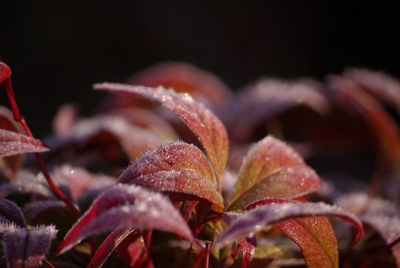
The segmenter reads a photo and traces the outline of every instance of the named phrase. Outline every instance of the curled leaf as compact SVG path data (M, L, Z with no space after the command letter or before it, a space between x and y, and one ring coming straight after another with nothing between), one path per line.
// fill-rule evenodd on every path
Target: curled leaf
M51 245L51 241L55 238L57 231L54 226L40 226L36 227L22 228L17 227L9 229L3 233L3 249L8 267L17 268L31 268L38 267L43 260Z
M383 108L374 98L364 91L356 84L350 80L341 77L333 76L328 79L335 94L336 100L341 106L347 109L356 109L359 113L370 126L373 131L374 131L380 146L381 152L385 160L393 164L400 156L400 149L399 130L397 125Z
M242 209L247 205L257 200L269 198L293 198L305 195L318 190L320 183L318 175L312 169L306 165L302 159L294 150L284 143L271 136L268 136L253 146L253 147L248 153L242 164L239 175L229 202L228 210L238 210Z
M239 215L217 239L214 244L215 248L221 247L244 236L261 230L266 225L274 224L283 220L294 218L309 216L332 216L339 217L351 223L357 230L357 234L354 240L355 243L359 241L363 234L363 228L361 222L352 214L338 207L329 205L322 203L272 203L274 204L260 206L254 209L247 211L240 216Z
M123 174L119 177L119 182L139 185L155 191L192 195L202 199L207 200L218 207L220 211L224 208L222 196L216 189L216 181L212 170L206 157L196 146L181 142L175 142L175 143L160 147L144 155L125 170Z
M8 65L3 62L0 59L0 84L1 84L7 79L11 76L11 70Z
M96 199L88 210L76 223L69 231L58 248L58 254L62 253L68 250L85 238L95 234L121 228L156 229L171 232L190 240L194 240L191 231L182 217L167 198L158 193L148 191L141 187L133 185L126 185L118 184L102 194Z
M316 216L314 217L307 217L288 219L277 223L274 225L299 246L302 252L307 265L307 267L339 267L339 258L337 241L335 233L332 226L329 221L328 218L320 216ZM262 205L274 203L294 203L298 201L284 199L264 199L266 200L261 200L249 205L246 209L250 209Z
M28 153L45 152L49 149L43 145L40 141L34 138L21 134L11 131L0 129L0 157L12 156L19 154Z
M159 103L174 113L190 128L192 132L196 134L207 154L213 167L218 180L218 189L220 189L223 174L227 160L228 154L228 137L224 126L220 120L208 109L201 103L195 101L189 94L180 94L170 89L166 89L162 87L152 88L148 87L124 85L124 84L103 83L101 84L95 84L94 88L98 90L105 90L122 94L131 94L145 98L145 99Z

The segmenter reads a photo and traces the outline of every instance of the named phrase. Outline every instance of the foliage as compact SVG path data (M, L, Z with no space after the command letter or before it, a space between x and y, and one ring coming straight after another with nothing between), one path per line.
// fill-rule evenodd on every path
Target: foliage
M162 64L131 77L127 84L105 83L95 84L94 89L112 93L91 118L80 118L75 106L68 104L61 107L53 122L54 133L42 142L34 137L19 110L11 83L11 69L0 61L0 83L4 85L12 109L0 108L0 230L2 245L2 264L11 267L102 267L210 267L277 267L289 265L316 267L362 266L367 267L400 267L399 163L400 149L398 119L400 108L400 82L388 75L361 69L346 70L342 75L330 76L323 82L304 80L290 82L264 78L234 95L224 83L211 74L186 64ZM33 152L34 158L23 156Z

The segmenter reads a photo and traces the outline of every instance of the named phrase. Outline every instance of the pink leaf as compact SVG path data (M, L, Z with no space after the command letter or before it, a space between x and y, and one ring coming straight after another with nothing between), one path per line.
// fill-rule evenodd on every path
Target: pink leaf
M70 104L64 104L59 108L57 113L53 121L53 128L56 134L61 136L66 135L69 133L75 123L77 115L77 109L74 105Z
M45 152L49 149L43 145L39 140L32 138L28 136L11 131L0 129L0 157L10 156L20 154L26 153Z
M121 228L156 229L171 232L190 240L194 240L189 228L184 220L168 199L159 193L151 192L138 186L118 184L102 194L96 199L88 210L69 231L60 245L57 252L62 253L68 250L85 238L95 234Z
M105 146L108 140L103 136L111 136L112 140L115 144L119 143L124 151L129 157L131 159L135 159L147 150L158 146L171 140L170 138L141 127L132 125L125 119L120 116L100 116L93 118L79 121L76 125L73 126L70 132L60 137L55 137L48 141L52 149L58 149L70 144L74 144L80 146L90 145L91 142L96 143L95 149L103 148L100 146ZM99 144L96 145L97 140L100 140Z
M243 237L250 233L259 231L266 225L274 224L283 220L294 218L309 216L336 216L352 223L357 230L357 235L354 242L358 242L363 234L363 228L361 222L352 214L338 207L332 206L322 203L272 203L274 204L260 206L256 208L246 212L242 215L237 217L217 239L214 245L216 249Z
M8 267L17 268L30 268L38 267L41 263L49 249L52 241L55 238L57 231L54 226L39 226L37 227L31 227L22 229L17 227L8 229L3 235L3 249Z
M119 182L139 185L150 189L156 191L175 193L188 194L207 200L218 207L220 211L224 207L222 196L216 189L216 182L214 178L213 172L206 157L196 146L181 142L175 142L175 143L160 147L144 155L125 170L125 171L119 178Z
M268 136L255 145L248 153L242 164L237 181L230 199L228 210L237 210L242 209L247 205L257 200L269 198L293 198L306 195L315 191L320 187L320 181L318 176L311 168L307 166L299 155L294 150L284 143L271 136Z
M167 90L162 87L154 88L107 83L93 85L95 89L111 91L117 93L124 94L132 94L161 104L173 112L196 134L207 154L213 167L218 180L218 189L221 189L221 182L228 155L228 137L224 126L216 116L201 103L194 101L190 95L186 94L179 94L172 90Z
M9 200L2 198L0 198L0 223L6 223L15 224L21 227L27 226L26 225L26 223L25 218L20 208L13 202Z
M122 241L130 235L130 234L135 232L135 229L127 229L121 228L123 229L117 229L110 233L101 244L97 249L89 263L87 267L90 268L98 267L102 267L111 254L119 245Z
M54 169L52 173L52 177L56 180L58 184L64 185L70 189L72 197L76 200L80 198L82 195L90 190L101 189L112 185L115 183L115 179L111 177L105 175L97 174L93 174L81 168L71 166L67 165L63 165Z

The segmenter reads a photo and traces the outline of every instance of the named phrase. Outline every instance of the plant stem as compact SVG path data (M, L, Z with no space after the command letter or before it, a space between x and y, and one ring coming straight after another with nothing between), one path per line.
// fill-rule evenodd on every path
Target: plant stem
M35 157L39 168L43 174L54 194L62 201L63 201L76 217L80 217L81 213L79 209L72 201L67 198L64 194L57 186L52 179L49 173L44 161L42 157L39 153L35 153ZM28 136L34 137L29 127L24 118L20 113L18 105L16 101L12 85L11 78L11 70L9 76L4 80L4 84L6 91L10 104L12 111L15 122L16 121L22 126ZM1 65L3 65L3 68L10 68L4 63L0 62Z
M43 261L44 264L49 268L56 268L49 260L45 258Z
M209 266L209 258L210 254L209 249L209 245L210 244L206 243L206 250L205 248L206 252L205 260L205 264L204 268L208 268Z
M368 258L362 263L361 263L360 267L365 268L363 267L367 267L371 264L379 257L387 251L391 249L393 247L398 243L400 242L400 236L393 241L382 248L380 249L371 256Z

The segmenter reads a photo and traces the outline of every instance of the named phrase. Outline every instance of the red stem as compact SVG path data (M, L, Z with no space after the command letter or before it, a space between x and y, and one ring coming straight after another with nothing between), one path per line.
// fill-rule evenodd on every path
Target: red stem
M44 264L49 268L56 268L49 260L45 258L43 261Z
M205 261L205 266L203 267L208 268L209 266L209 258L210 254L209 249L209 245L210 244L206 243L206 250L205 248L206 252Z
M4 63L0 62L0 67L6 69L8 68L9 73L8 77L4 79L4 84L10 104L12 111L14 119L22 126L25 131L30 137L34 137L29 127L24 118L20 113L18 105L16 101L12 85L11 78L11 71L8 66ZM42 172L54 194L62 201L63 201L76 217L79 217L81 214L80 209L71 202L57 186L52 179L49 173L44 161L42 157L39 153L35 153L35 157L39 168Z

